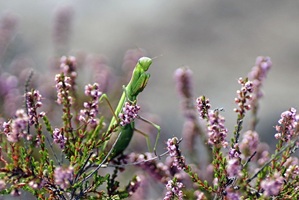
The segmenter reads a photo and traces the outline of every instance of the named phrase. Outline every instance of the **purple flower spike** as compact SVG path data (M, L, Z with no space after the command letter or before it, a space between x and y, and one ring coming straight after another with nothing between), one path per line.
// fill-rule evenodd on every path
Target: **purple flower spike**
M250 156L257 150L259 142L260 142L258 133L255 131L250 130L246 132L245 131L243 138L243 139L240 144L240 148L242 152L245 156Z
M259 56L261 57L257 57L255 66L253 67L251 72L248 74L248 78L251 80L252 80L255 90L253 97L253 99L254 101L262 97L263 95L263 94L260 89L264 81L269 70L271 69L272 65L271 59L269 57L265 57Z
M228 130L225 128L224 124L225 120L224 119L219 113L219 111L210 111L209 113L208 132L208 138L209 136L208 142L210 145L217 146L221 145L222 147L226 148L228 144L226 140L225 139L227 135Z
M244 116L246 110L250 110L251 106L250 104L251 102L252 97L251 93L252 93L254 88L252 82L247 80L244 80L241 78L240 77L238 81L241 86L242 86L240 90L237 91L237 98L235 98L235 103L239 104L238 105L238 108L235 108L234 111L238 113L242 116Z
M76 62L76 58L73 56L68 56L70 57L62 56L64 57L61 57L60 62L60 64L61 62L60 67L63 71L65 75L67 75L71 77L71 79L75 79L77 77L76 68L77 63Z
M168 139L167 144L167 149L169 152L170 157L172 157L174 159L172 165L173 166L174 166L179 170L181 170L185 168L186 166L185 162L185 158L181 155L181 151L179 149L178 141L179 141L177 137L173 137L175 138Z
M42 105L41 99L42 97L39 92L40 91L35 90L31 92L27 92L26 97L26 102L28 110L29 120L29 124L32 125L37 123L38 122L38 118L43 116L44 114L43 112L38 114L37 113L37 108L41 107Z
M164 200L171 200L175 198L173 197L177 197L179 200L183 200L183 196L184 196L182 189L184 185L180 182L175 180L176 181L172 180L169 180L167 184L166 183L166 187L167 191L166 194L164 198Z
M54 172L54 178L55 184L59 185L61 189L66 189L68 188L70 184L73 179L73 167L69 166L71 167L69 167L65 169L61 167L57 167Z
M286 142L290 140L291 140L292 137L295 136L296 132L296 127L298 123L298 116L296 112L296 109L292 108L291 108L287 111L286 111L281 114L281 119L277 122L281 125L277 125L276 128L277 133L275 134L275 138L278 139L280 139Z
M203 119L208 119L208 116L209 110L211 107L211 106L210 102L208 98L205 98L205 96L201 96L196 99L196 100L198 112L200 113L200 117Z
M101 96L102 96L102 92L100 91L99 86L97 83L92 84L94 85L89 84L85 86L85 95L91 97L91 100L88 102L84 102L84 104L83 104L85 109L80 110L79 121L80 121L94 125L97 125L97 121L96 117L99 111L98 108L98 102Z
M234 177L239 176L239 175L241 171L241 166L238 159L237 158L233 158L228 160L227 168L227 172L229 176L230 177Z
M264 191L264 195L267 197L278 195L280 191L282 188L284 182L284 178L278 173L275 173L273 177L269 178L266 179L261 182L261 187Z
M62 74L56 74L55 78L57 93L57 102L58 104L62 104L64 101L68 101L71 105L73 102L72 98L69 94L72 87L72 83L71 78L66 76Z
M64 149L67 139L63 134L61 130L57 128L55 128L55 130L53 132L53 138L55 143L59 145L61 149Z
M29 120L29 118L23 109L21 109L16 111L16 118L9 121L3 123L4 133L6 134L8 142L18 142L20 138L25 138L23 137L27 135L27 124Z

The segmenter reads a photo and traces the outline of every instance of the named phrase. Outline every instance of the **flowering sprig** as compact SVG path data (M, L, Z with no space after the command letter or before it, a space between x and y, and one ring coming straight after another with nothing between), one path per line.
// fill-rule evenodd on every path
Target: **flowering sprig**
M296 143L295 150L298 148L298 139L295 138L298 138L298 124L299 116L294 108L290 108L290 109L286 111L281 114L281 119L279 119L278 123L280 124L275 127L275 128L277 132L274 136L278 141L275 152L277 153L282 149L284 144L290 144L294 141L293 140L297 141ZM278 162L278 158L273 159L272 164L272 168L277 170L281 169L285 162L289 159L291 155L294 150L293 149L291 149L295 147L287 148L287 149L283 154L282 158L280 162Z
M243 80L242 78L239 78L238 83L242 86L240 90L237 91L237 98L235 98L235 104L236 102L238 106L239 107L234 109L235 112L239 113L240 117L238 118L242 119L244 118L246 109L247 110L250 110L251 106L250 105L250 101L252 98L251 94L253 91L253 83L247 79Z
M184 195L182 189L184 187L183 183L179 182L175 177L173 180L169 180L167 184L166 185L167 192L166 193L165 198L164 196L163 200L170 200L175 198L175 197L180 200L183 200Z
M224 124L225 120L219 113L219 111L215 110L217 111L210 111L208 117L209 121L208 122L208 144L215 146L218 148L222 147L221 146L225 148L228 146L228 142L226 140L227 133L228 131L225 126Z
M17 116L13 119L3 123L4 133L6 136L8 141L13 143L17 142L22 138L24 138L27 134L27 126L29 119L28 115L26 113L23 109L19 109L18 111L17 109L15 116Z
M211 107L211 105L209 99L204 96L201 96L196 99L197 107L197 109L200 115L201 120L202 119L204 119L208 120L209 118L209 110Z
M253 86L252 82L247 79L247 78L243 80L242 78L239 78L238 82L241 86L241 90L237 90L237 96L235 99L235 103L237 103L238 107L233 110L237 113L238 113L237 121L237 125L235 127L234 133L234 137L232 138L232 142L230 151L229 156L230 154L230 158L238 158L239 162L240 165L241 163L241 152L239 148L239 141L240 133L242 129L242 125L245 114L246 111L251 109L250 102L251 98L252 98L251 94L253 91Z
M72 84L71 78L62 74L57 74L55 77L56 86L57 92L57 103L60 104L73 104L73 99L70 95L70 90L72 87L71 82Z
M296 130L297 124L298 124L299 116L297 113L295 108L290 108L290 109L286 111L281 114L281 119L277 122L280 124L275 127L277 132L275 135L275 138L284 141L282 142L287 142L289 141L297 135L298 135L298 130Z
M57 167L54 172L54 178L55 184L57 184L60 188L64 190L68 188L72 182L74 175L74 170L72 166L70 166L66 168L61 167Z
M42 96L39 92L38 90L34 90L31 92L27 92L26 97L26 102L28 111L29 121L29 125L33 125L38 123L38 119L44 116L46 114L43 112L38 113L37 110L39 108L42 106L42 101L41 103Z
M102 93L99 88L99 85L96 83L92 84L94 85L89 84L85 86L85 95L90 97L91 99L90 101L86 102L85 101L83 105L84 107L85 108L80 110L79 121L83 122L87 124L91 124L92 126L96 126L98 123L98 119L97 121L96 117L99 112L98 104L99 100L102 95Z
M261 182L261 187L263 191L264 196L266 197L275 196L279 194L281 190L284 183L284 179L278 172L276 173L275 173L273 177L266 178L266 179Z
M77 76L76 67L77 67L76 58L73 56L65 57L67 56L62 56L60 60L60 67L62 70L64 74L64 75L70 77L70 84L73 91L75 88L75 81Z
M250 156L255 152L258 150L258 146L260 142L258 133L256 131L248 130L250 131L246 131L243 135L243 138L241 142L240 143L240 150L245 157L249 157Z
M174 158L173 159L173 161L172 165L178 169L179 170L185 169L186 165L184 156L181 155L181 151L180 151L178 143L180 143L179 142L178 138L174 137L175 138L168 139L167 144L167 149L169 152L170 157Z
M262 93L261 88L266 77L268 73L272 66L272 62L270 58L271 57L266 57L260 56L256 58L256 62L250 73L248 75L248 79L252 81L253 85L253 90L250 104L252 112L252 116L251 129L254 130L257 124L258 119L257 118L258 103L259 99L263 96L263 91Z
M58 144L61 149L64 149L67 139L68 138L64 136L63 132L64 131L57 128L55 128L55 130L53 132L53 139L54 143Z

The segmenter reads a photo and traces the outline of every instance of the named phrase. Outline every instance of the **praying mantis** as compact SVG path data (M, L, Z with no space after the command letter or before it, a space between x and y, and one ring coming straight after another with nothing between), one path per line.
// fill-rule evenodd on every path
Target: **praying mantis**
M108 153L107 158L112 159L121 154L128 146L133 136L134 131L138 131L140 133L145 136L147 144L149 150L151 149L150 145L150 141L148 135L136 129L135 128L135 122L133 121L123 126L120 126L118 116L122 112L125 102L128 102L136 106L138 96L145 88L150 77L150 75L147 71L152 63L152 59L145 57L141 57L138 61L133 71L131 78L129 82L126 86L123 86L123 92L110 123L107 131L104 136L108 136L106 135L110 133L108 132L114 128L112 127L117 127L118 136L116 140ZM160 136L160 127L157 125L139 116L138 118L154 126L158 131L154 146L154 152L155 152L158 140ZM103 150L107 152L108 143L112 142L106 141L103 146ZM102 97L108 101L106 94Z
M120 125L119 118L119 114L121 113L126 102L136 105L138 96L145 88L150 77L150 75L147 71L152 63L152 59L145 57L141 57L138 61L134 69L130 80L127 86L123 86L123 92L118 104L114 112L108 128L106 133L104 133L103 137L109 136L110 140L104 142L102 149L107 154L100 164L87 176L83 179L80 183L87 180L101 168L106 162L111 160L121 154L128 146L133 136L134 131L138 131L140 133L145 136L147 143L148 149L151 149L150 141L148 135L142 132L135 129L135 125L134 120L123 126ZM160 135L160 126L157 125L139 116L138 118L154 126L158 131L155 142L153 151L156 153L156 148ZM111 110L113 109L110 103L106 94L103 94L99 101L105 98ZM110 137L111 132L116 132L118 135L115 141ZM113 144L108 152L108 143L112 142Z

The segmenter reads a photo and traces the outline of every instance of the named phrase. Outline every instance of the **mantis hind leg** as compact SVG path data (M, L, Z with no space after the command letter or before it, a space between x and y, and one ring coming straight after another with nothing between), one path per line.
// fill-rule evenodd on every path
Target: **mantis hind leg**
M136 131L144 136L146 140L148 148L150 152L154 152L156 154L154 155L158 155L156 153L156 149L160 136L161 129L160 126L140 116L138 116L138 120L139 119L146 123L151 125L152 126L156 129L157 129L157 133L154 145L153 150L151 149L151 145L149 137L147 134L137 129L135 129Z
M135 131L145 137L146 143L147 143L147 147L149 152L152 152L151 144L150 140L149 135L145 133L140 130L135 128L134 131Z

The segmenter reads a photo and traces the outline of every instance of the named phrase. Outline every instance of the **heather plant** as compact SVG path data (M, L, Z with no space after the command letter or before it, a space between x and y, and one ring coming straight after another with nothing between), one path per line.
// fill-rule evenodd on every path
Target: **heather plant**
M118 142L121 132L113 143L110 152L106 150L107 143L111 138L111 134L118 128L126 133L123 128L140 118L138 112L141 108L135 102L123 101L120 112L113 113L112 122L108 128L105 124L105 117L99 112L99 105L106 103L113 109L107 97L101 90L98 83L86 84L84 93L87 98L82 106L78 106L77 77L75 57L61 57L60 63L61 73L55 75L57 97L55 101L62 109L62 122L61 127L54 127L43 108L43 96L37 89L29 89L30 82L33 77L32 73L28 75L24 97L25 106L19 108L11 118L3 119L1 135L1 194L20 195L23 190L32 193L37 199L122 199L134 195L142 181L139 174L132 175L126 186L121 187L118 178L121 172L132 166L138 167L157 181L165 185L165 192L164 199L272 199L298 199L298 159L293 156L298 146L298 116L295 109L291 108L281 114L281 118L275 128L277 133L272 136L278 140L275 153L270 156L269 150L259 140L258 134L255 130L257 119L258 101L262 96L260 88L268 70L272 65L269 57L258 57L254 68L247 78L237 80L241 87L237 92L235 111L237 115L236 127L230 140L228 138L229 132L225 125L225 119L221 116L222 108L212 109L210 101L206 96L200 96L194 101L192 87L192 71L187 68L180 68L176 71L175 76L178 91L182 98L182 105L188 126L184 127L182 139L176 137L168 139L166 146L167 151L160 155L149 153L134 153L125 154L126 145L116 152L117 146L124 144ZM199 155L191 154L196 144L192 142L196 136L203 141L202 145L206 146L207 160L196 164L187 163L186 159L188 155L201 160ZM243 132L242 123L249 110L254 108L251 129ZM179 147L181 143L188 143L189 151L182 152ZM114 168L112 173L101 170L105 167ZM131 135L123 135L123 141L127 137L130 142ZM161 158L166 155L170 156L163 163ZM122 98L127 99L125 91ZM144 58L136 62L141 62ZM206 127L201 125L205 123Z
M222 112L225 108L213 108L210 99L203 95L194 96L192 70L187 67L178 68L174 74L176 88L181 99L181 106L185 120L181 136L169 138L166 142L156 137L154 146L150 145L152 138L146 128L136 129L135 122L139 120L152 126L155 133L159 136L160 130L158 125L142 117L143 105L136 98L146 91L145 87L150 78L148 70L153 60L145 56L145 51L140 49L128 51L124 57L123 68L129 72L118 78L102 56L59 56L67 51L69 26L63 28L65 24L70 24L72 11L65 7L58 11L55 20L54 42L57 55L52 59L51 70L56 72L51 76L36 73L27 69L12 71L2 67L0 76L1 110L0 159L0 193L4 195L21 196L25 191L32 194L36 199L63 199L67 200L80 199L148 199L153 198L149 191L151 187L150 179L165 189L158 195L164 199L228 199L299 199L299 163L295 153L298 147L299 116L295 108L291 108L282 113L277 125L273 131L273 137L277 139L277 144L273 155L267 144L260 141L257 130L259 102L263 95L261 88L272 64L269 57L258 57L254 66L248 76L238 79L239 89L236 93L235 102L236 124L233 131L227 130ZM16 22L9 15L4 21L0 31L7 34L5 38L11 38ZM138 142L138 146L148 146L141 152L127 150L127 146L131 145L131 139L139 133L146 138ZM85 73L80 66L90 65L94 81L83 85L79 77ZM1 66L10 66L4 50L1 46L10 46L0 39ZM242 128L245 117L250 119L250 127L247 131ZM165 152L156 152L156 145L164 146ZM202 146L199 153L196 146ZM43 84L39 84L38 80L43 80ZM161 136L165 132L162 127Z

